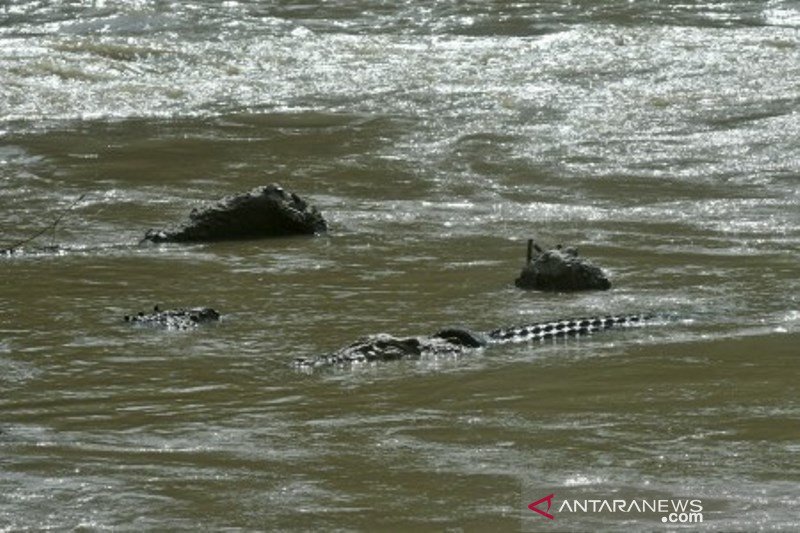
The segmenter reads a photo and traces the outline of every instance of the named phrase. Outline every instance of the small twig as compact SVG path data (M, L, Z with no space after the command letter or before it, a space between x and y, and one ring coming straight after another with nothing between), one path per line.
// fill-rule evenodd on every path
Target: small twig
M530 264L532 262L534 249L538 254L543 252L542 248L537 244L535 243L533 239L528 239L527 243L527 247L526 264Z
M19 241L6 248L0 249L0 253L4 254L11 253L21 246L28 243L52 229L53 233L53 239L55 236L55 231L58 224L76 204L80 202L87 194L82 194L64 209L60 213L54 220L53 222L33 235L25 239Z

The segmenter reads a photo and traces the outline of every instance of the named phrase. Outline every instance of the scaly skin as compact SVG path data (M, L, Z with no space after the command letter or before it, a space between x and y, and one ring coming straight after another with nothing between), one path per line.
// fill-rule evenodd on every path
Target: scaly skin
M474 332L464 328L446 328L430 336L398 338L387 334L380 334L364 337L343 348L331 353L313 357L297 358L292 365L299 368L314 368L324 366L353 364L377 361L386 361L407 358L418 358L425 355L456 355L496 344L517 343L532 341L541 341L561 337L584 335L613 328L638 326L653 318L653 315L630 315L594 317L560 320L506 328L499 328L486 333Z
M139 312L138 314L124 317L124 321L142 326L154 327L171 330L181 330L192 329L196 327L200 324L214 322L218 321L220 316L218 312L211 308L202 307L185 309L161 310L156 305L152 313L147 313Z

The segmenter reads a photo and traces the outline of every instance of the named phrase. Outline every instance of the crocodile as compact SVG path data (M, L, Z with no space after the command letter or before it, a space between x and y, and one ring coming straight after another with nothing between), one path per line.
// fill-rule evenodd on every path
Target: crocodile
M172 330L184 330L196 328L200 324L215 322L219 321L220 315L216 310L206 307L185 308L166 310L161 310L157 304L151 313L140 312L134 315L128 315L124 316L124 321L137 325Z
M461 327L451 327L440 330L429 336L398 337L384 333L366 336L334 352L310 357L299 357L294 360L293 366L297 368L311 368L403 359L413 359L427 356L458 355L494 345L535 341L543 341L563 337L585 335L613 328L638 326L654 318L652 314L631 314L629 315L614 315L558 320L504 328L499 328L486 332L479 332Z

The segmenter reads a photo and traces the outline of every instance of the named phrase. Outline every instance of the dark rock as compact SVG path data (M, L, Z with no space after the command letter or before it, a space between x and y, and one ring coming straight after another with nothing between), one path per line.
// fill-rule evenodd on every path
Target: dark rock
M192 210L188 223L174 230L149 230L143 240L154 242L194 242L226 240L324 233L327 229L327 223L317 209L295 194L287 192L278 185L272 184L255 189L249 193L225 198L213 206Z
M563 249L560 247L537 254L531 262L524 267L519 277L515 281L515 285L520 288L547 291L561 291L606 290L611 287L611 283L600 268L585 259L578 256L577 248L570 248Z
M185 309L165 310L161 310L156 305L152 313L147 313L139 312L138 314L124 317L125 321L138 325L173 330L184 330L194 328L201 324L216 322L220 319L220 315L216 310L206 307L201 307Z

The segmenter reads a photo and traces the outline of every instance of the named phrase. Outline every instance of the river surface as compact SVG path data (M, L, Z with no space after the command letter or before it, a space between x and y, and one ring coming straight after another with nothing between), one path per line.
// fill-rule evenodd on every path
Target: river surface
M252 530L797 531L800 519L800 3L791 1L341 1L4 1L0 2L0 248L47 231L0 258L0 530ZM507 344L465 355L304 372L291 368L293 358L328 352L369 333L425 334L456 323L480 330L561 317L651 311L670 317L653 325L549 343ZM331 225L327 236L184 245L139 245L146 230L180 223L193 207L275 181L316 203ZM571 244L609 271L613 290L572 295L526 292L514 288L529 237L544 245ZM588 499L693 499L702 501L703 524L662 523L662 515L557 512L566 496ZM224 314L220 324L188 332L131 328L121 317L153 307L212 306ZM553 522L526 506L554 492Z

